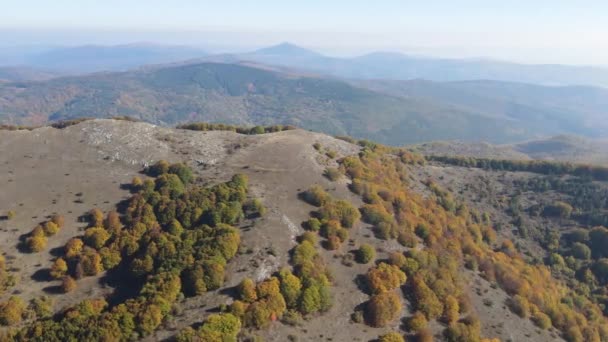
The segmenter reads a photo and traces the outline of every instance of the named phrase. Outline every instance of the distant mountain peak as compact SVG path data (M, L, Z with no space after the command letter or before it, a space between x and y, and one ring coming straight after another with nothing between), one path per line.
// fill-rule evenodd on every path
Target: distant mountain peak
M299 46L288 42L282 42L282 43L254 51L253 53L257 55L274 55L295 56L299 56L303 57L312 56L318 57L322 55L316 52Z

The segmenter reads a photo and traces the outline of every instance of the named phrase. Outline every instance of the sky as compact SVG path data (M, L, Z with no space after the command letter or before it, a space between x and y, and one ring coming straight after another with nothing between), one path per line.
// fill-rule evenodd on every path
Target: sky
M225 51L252 48L288 41L334 55L348 55L380 50L449 57L484 57L522 62L608 65L608 1L538 0L466 0L424 1L394 0L308 0L304 1L270 0L213 0L52 0L3 0L0 15L0 45L50 45L119 44L137 41L195 45Z

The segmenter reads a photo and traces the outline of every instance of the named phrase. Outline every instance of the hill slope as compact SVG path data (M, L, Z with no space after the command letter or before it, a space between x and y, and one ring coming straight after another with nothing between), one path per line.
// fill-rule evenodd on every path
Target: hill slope
M108 120L90 120L62 129L46 127L30 131L0 131L0 151L13 151L0 154L0 183L6 185L0 195L0 213L13 212L0 220L0 248L7 258L0 268L0 281L10 274L22 279L0 297L5 304L12 293L26 302L45 294L50 307L32 305L32 313L17 319L12 314L10 323L20 331L15 340L78 338L95 340L107 336L151 341L200 334L202 341L216 334L241 341L258 336L270 341L330 339L334 341L371 340L392 331L411 339L432 335L438 341L479 340L479 336L522 341L562 341L561 336L600 334L606 323L601 311L582 294L576 297L581 306L564 304L575 294L539 263L545 256L534 239L521 237L510 229L492 230L491 224L507 226L506 204L493 197L482 199L481 183L489 190L515 180L532 180L530 174L471 170L436 164L426 165L419 157L382 147L363 148L320 134L299 130L257 135L240 135L233 132L198 132L164 128L143 123ZM18 248L37 224L54 221L56 213L63 216L60 230L48 236L48 244L39 252L28 252ZM59 258L67 258L67 275L76 276L79 264L85 273L68 295L62 292L62 281L50 276ZM544 224L566 230L577 223L577 218L545 218ZM177 163L164 170L161 163L141 174L142 167L161 159L183 163L193 171L192 177ZM360 250L366 243L375 251L371 259L362 262ZM74 237L82 238L87 246L79 248L62 248ZM239 239L213 239L218 232L238 232ZM267 210L251 213L251 199L258 199ZM532 312L521 313L510 298L516 298ZM88 211L95 207L108 214L106 219ZM324 223L317 233L311 212ZM505 196L516 195L512 184L504 188ZM441 189L432 179L454 188L453 192ZM302 193L317 184L316 197ZM319 311L319 305L330 298L334 304ZM336 179L324 170L340 167ZM374 301L387 299L394 304L374 306ZM529 254L521 256L509 239ZM132 182L134 176L145 178L146 183ZM205 285L193 294L191 285ZM286 301L296 290L296 302ZM227 254L208 256L218 249ZM546 326L545 311L553 318ZM231 209L248 214L233 216ZM253 281L253 289L245 284L244 279ZM358 207L363 217L349 210ZM205 271L195 270L202 261Z

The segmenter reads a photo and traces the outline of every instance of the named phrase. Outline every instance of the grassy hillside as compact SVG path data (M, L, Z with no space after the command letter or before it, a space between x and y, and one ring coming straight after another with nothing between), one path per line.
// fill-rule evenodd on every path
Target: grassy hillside
M281 131L280 127L246 129L231 126L202 124L173 129L124 120L84 120L77 123L19 131L0 130L0 148L13 152L0 154L0 184L6 184L0 198L0 336L3 341L127 340L208 341L409 341L480 342L509 341L607 341L608 228L608 210L608 169L547 162L528 162L466 158L428 159L407 150L347 138L339 139L298 129Z

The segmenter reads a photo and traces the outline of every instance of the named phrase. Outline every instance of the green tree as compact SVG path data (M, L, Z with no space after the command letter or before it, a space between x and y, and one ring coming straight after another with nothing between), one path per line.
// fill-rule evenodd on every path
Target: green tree
M292 274L290 270L286 268L282 269L279 274L281 283L280 288L281 293L285 299L287 306L291 308L296 307L299 298L301 294L302 284L299 278Z
M202 341L217 342L237 342L237 336L241 329L241 321L235 316L229 313L223 314L214 314L210 315L200 329L199 334Z

